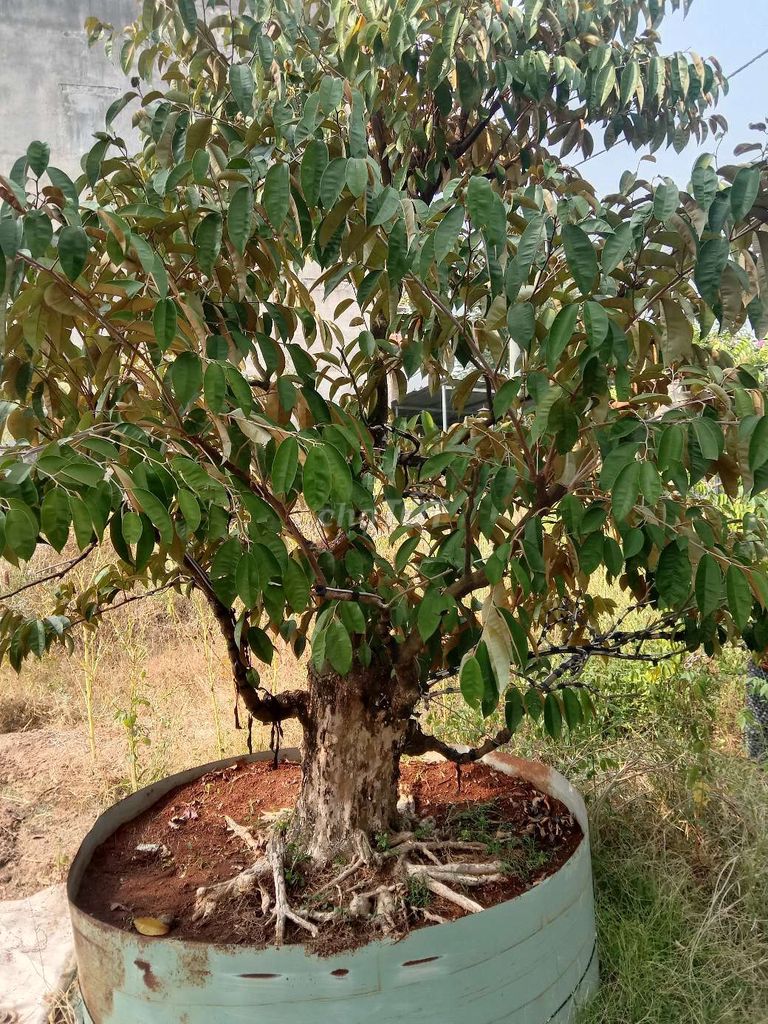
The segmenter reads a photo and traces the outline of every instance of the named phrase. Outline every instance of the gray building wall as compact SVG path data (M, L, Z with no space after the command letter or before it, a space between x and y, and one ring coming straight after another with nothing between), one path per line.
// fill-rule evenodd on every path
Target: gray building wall
M51 163L70 173L79 171L81 156L93 146L92 132L104 129L104 116L110 103L129 88L129 83L118 67L108 61L101 42L88 49L84 24L87 17L95 16L120 28L132 20L139 9L135 0L0 0L0 173L7 174L18 157L24 154L30 141L38 139L51 145Z

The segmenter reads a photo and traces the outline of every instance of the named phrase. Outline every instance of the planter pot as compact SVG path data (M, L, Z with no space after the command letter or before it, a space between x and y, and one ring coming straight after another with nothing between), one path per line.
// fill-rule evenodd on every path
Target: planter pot
M484 759L491 767L528 781L564 803L578 820L585 837L563 868L517 898L453 922L415 930L399 942L380 940L351 952L325 957L307 954L300 945L261 949L162 938L148 939L101 922L79 909L74 902L84 871L96 848L122 824L135 818L172 789L243 758L216 762L172 776L125 799L100 817L80 848L67 879L85 1024L315 1024L319 1021L343 1024L495 1024L572 1024L578 1007L597 988L598 976L588 825L583 799L561 775L543 765L497 754ZM253 756L257 761L273 756L266 753ZM294 760L299 752L285 751Z

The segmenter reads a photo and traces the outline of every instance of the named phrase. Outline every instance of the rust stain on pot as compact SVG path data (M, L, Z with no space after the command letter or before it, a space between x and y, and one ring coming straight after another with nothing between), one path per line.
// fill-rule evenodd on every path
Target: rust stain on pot
M162 984L152 970L150 963L141 959L135 959L134 963L143 973L143 981L146 987L152 991L158 991L162 988Z
M434 962L440 958L438 955L417 959L407 961L402 964L403 967L412 967Z
M248 979L274 979L282 977L282 975L273 973L244 973L239 975L241 978Z
M346 977L349 973L348 969L339 968L331 972L331 976L339 978Z
M179 972L183 977L184 981L194 986L203 987L210 981L210 973L208 951L204 945L199 944L199 948L183 948L179 957Z
M122 991L125 978L125 966L118 946L110 946L107 935L103 944L96 939L102 938L105 928L98 923L76 912L71 915L77 962L79 966L79 984L83 1000L92 1019L97 1022L110 1019L113 1009L113 996L115 991Z

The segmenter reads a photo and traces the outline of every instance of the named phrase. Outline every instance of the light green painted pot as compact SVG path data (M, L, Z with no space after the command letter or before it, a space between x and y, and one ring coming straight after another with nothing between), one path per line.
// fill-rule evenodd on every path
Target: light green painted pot
M526 779L567 805L580 824L585 837L568 862L555 874L513 900L447 924L418 929L399 942L377 941L353 952L322 958L305 952L302 946L260 949L167 939L149 939L106 925L78 909L73 900L94 850L121 825L139 815L173 788L241 759L220 761L172 776L127 798L101 816L81 846L69 873L68 888L85 1024L427 1024L572 1024L578 1008L599 984L587 815L582 798L561 775L542 765L498 754L485 758L487 764L510 775ZM286 750L286 757L296 758L299 752Z

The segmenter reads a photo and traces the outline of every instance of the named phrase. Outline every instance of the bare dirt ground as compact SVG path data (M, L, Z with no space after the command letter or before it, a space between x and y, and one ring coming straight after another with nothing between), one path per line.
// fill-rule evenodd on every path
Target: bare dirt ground
M45 886L62 880L81 839L106 803L119 780L115 773L118 739L102 736L97 762L92 761L83 727L65 729L49 728L0 735L0 900L14 899L30 895Z

